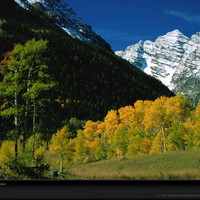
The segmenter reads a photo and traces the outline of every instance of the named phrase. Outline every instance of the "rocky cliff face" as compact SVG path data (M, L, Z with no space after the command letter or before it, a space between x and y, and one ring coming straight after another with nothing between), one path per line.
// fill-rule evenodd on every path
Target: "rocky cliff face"
M157 38L155 42L147 41L144 42L142 41L134 45L127 47L125 51L120 51L114 52L119 56L120 56L129 61L136 66L145 72L160 80L171 90L176 94L182 94L188 98L193 106L196 106L200 98L200 80L199 82L200 74L200 32L194 35L190 39L185 36L178 30L173 30L175 31L170 32L163 36Z
M68 33L70 35L74 38L77 38L81 40L88 41L88 42L96 44L104 48L104 49L111 50L111 48L109 44L103 39L93 31L91 26L84 23L82 19L77 16L75 12L71 9L69 5L65 3L60 0L15 0L15 2L19 4L19 5L27 10L29 6L33 6L33 7L42 11L49 16L49 18L53 19L55 23Z
M181 93L185 96L187 96L190 101L191 101L193 106L196 106L200 98L200 32L196 33L198 34L192 36L187 45L186 50L174 73L171 81L174 86L173 91L176 93Z

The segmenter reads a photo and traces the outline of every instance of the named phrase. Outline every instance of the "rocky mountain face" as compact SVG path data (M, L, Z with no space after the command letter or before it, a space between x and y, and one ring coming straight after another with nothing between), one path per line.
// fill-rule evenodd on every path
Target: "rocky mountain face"
M103 39L93 31L91 26L84 23L82 19L77 16L75 12L71 9L69 5L64 2L60 0L16 0L14 1L24 8L27 9L31 6L43 12L48 15L48 17L54 20L54 22L70 35L74 38L78 38L78 39L90 42L100 46L107 50L111 50L111 48L109 44Z
M125 51L118 51L114 53L127 60L148 74L160 80L164 84L172 91L176 94L181 94L189 99L192 106L196 107L200 98L200 51L200 32L194 35L190 38L184 36L179 30L175 30L170 32L163 36L158 37L155 42L149 41L140 41L136 44L127 47Z

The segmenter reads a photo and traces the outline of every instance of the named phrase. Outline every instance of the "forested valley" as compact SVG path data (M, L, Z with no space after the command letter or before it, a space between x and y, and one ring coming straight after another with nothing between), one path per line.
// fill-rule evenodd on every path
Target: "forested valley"
M35 10L25 10L21 8L12 0L1 0L0 5L0 97L0 144L1 148L0 165L2 169L17 168L22 172L29 166L39 166L43 164L46 149L59 154L60 172L64 163L71 164L84 163L116 157L155 153L177 150L198 149L200 144L198 133L199 119L199 106L195 109L191 107L187 99L180 95L175 96L170 90L159 81L146 74L126 61L115 55L112 51L104 49L93 44L74 39L61 29L55 25L44 15Z

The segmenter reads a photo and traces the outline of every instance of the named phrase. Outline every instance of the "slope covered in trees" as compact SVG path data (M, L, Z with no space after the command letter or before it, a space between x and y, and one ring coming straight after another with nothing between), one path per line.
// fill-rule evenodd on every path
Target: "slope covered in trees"
M112 51L107 51L95 45L71 38L69 35L51 22L46 16L33 10L28 11L21 8L12 0L0 0L0 57L3 62L0 68L0 81L9 84L15 85L15 70L11 66L13 49L15 44L24 48L28 43L30 44L33 38L36 43L39 41L47 41L45 49L35 62L35 67L39 66L36 71L37 76L32 76L31 81L30 88L27 86L28 80L27 78L30 71L30 61L25 58L21 57L19 52L15 54L17 62L26 62L26 68L16 71L22 77L26 76L25 80L20 85L16 83L16 87L23 87L12 95L18 95L18 105L26 105L20 108L17 125L27 138L35 132L42 133L42 137L49 142L52 134L56 132L60 127L67 124L71 117L75 117L81 120L103 120L108 110L115 110L127 105L133 105L138 99L147 100L153 100L163 95L168 96L173 96L173 93L168 90L161 82L147 75L124 60L115 55ZM17 142L18 138L13 136L15 112L9 112L13 114L6 115L5 112L1 116L1 140L14 137ZM6 97L5 95L0 98L1 110L9 107L6 103ZM43 84L43 95L34 93L34 89L41 85ZM45 85L51 82L55 83L53 87L47 89ZM38 102L34 112L34 99L37 94ZM41 77L43 72L42 67L46 68L43 75L50 81ZM12 103L14 103L15 96L10 95ZM25 49L24 51L27 57L32 57L28 53ZM30 49L36 48L34 42ZM37 50L32 55L37 57ZM6 78L8 75L10 79L10 83ZM45 103L44 97L48 96ZM31 92L26 92L29 88ZM45 63L42 59L46 58ZM23 80L16 76L21 81Z

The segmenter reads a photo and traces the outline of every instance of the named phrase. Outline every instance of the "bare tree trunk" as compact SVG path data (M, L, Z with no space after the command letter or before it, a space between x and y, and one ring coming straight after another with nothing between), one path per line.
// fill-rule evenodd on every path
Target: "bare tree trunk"
M18 154L18 150L17 148L18 144L17 146L18 138L18 123L17 114L15 114L15 156L16 158Z
M61 155L60 170L61 173L63 170L63 155Z
M28 111L28 100L26 100L25 116L24 125L23 141L23 148L25 151L26 138L28 130L28 114L29 116Z
M166 142L164 130L162 124L161 127L163 135L164 148L164 152L166 152Z
M17 111L18 107L17 109L18 105L17 92L16 90L15 93L15 102L14 100L15 113L14 122L15 120L14 124L15 122L15 157L17 157L18 151L17 147L18 133L18 109ZM15 69L15 75L17 73L17 69ZM17 82L15 80L15 86L17 86Z
M23 148L25 151L26 139L27 132L28 120L28 112L27 103L26 106L25 117L24 126L23 139Z
M26 137L28 129L27 127L28 125L28 114L29 116L28 111L29 100L27 98L26 100L25 115L24 127L23 142L23 148L25 151ZM27 80L28 78L27 85L27 93L29 92L30 86L30 81L32 66L31 67L29 70Z

